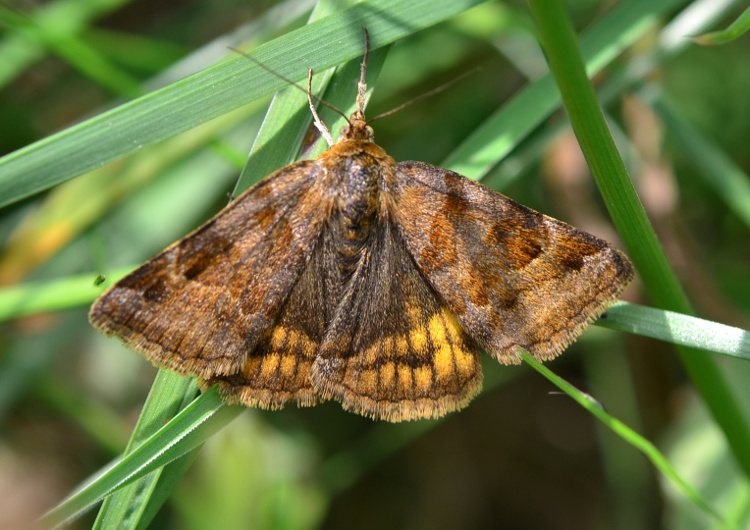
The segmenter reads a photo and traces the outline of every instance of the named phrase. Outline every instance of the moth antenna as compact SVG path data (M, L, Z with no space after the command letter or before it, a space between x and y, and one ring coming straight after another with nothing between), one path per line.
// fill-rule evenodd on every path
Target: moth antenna
M479 66L464 73L442 85L418 96L402 104L397 107L379 115L367 121L368 125L374 121L394 114L409 106L435 95L446 90L452 86L462 81L471 75L473 75L481 69Z
M308 99L311 98L345 118L348 123L350 123L348 117L340 110L296 83L288 78L268 67L260 61L247 53L232 47L229 47L229 49L247 58L268 72L308 95Z
M314 118L314 125L325 139L329 146L333 146L334 142L330 133L326 125L323 123L318 114L315 106L313 102L312 89L311 85L312 81L313 71L310 67L308 75L308 87L307 92L310 109Z
M364 115L365 100L367 87L366 82L366 76L367 64L369 53L369 33L366 27L363 27L364 41L364 53L363 60L361 64L361 76L358 85L358 94L356 100L357 108L362 115Z

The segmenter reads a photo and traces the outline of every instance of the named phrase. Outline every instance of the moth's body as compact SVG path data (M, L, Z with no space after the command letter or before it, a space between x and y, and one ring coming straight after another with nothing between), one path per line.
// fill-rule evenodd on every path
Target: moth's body
M626 257L603 241L529 209L454 172L417 162L397 163L375 144L362 112L364 89L361 81L359 105L337 143L314 160L295 163L277 171L243 194L205 225L163 251L103 294L90 310L92 324L150 358L156 365L199 377L205 388L217 384L227 401L274 409L293 401L302 406L334 398L348 410L389 421L441 416L466 405L481 387L480 351L484 349L503 364L519 362L521 349L542 360L556 356L619 295L634 273Z
M378 218L385 211L386 205L381 204L385 196L382 192L387 186L386 182L393 173L396 163L385 151L374 143L370 134L362 138L349 139L345 130L340 141L316 160L316 164L328 188L334 192L333 208L326 227L339 261L339 269L342 280L349 277L360 261L365 257L368 242L377 226Z

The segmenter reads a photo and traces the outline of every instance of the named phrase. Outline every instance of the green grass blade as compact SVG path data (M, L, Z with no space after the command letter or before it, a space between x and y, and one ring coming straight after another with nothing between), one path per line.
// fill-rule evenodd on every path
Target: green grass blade
M0 288L0 322L30 315L82 306L90 303L102 293L104 288L127 274L133 268L128 268L110 272L104 284L95 285L97 274L93 273L68 277L59 280L49 281L31 282L8 287Z
M139 530L145 530L152 527L149 525L161 507L172 494L174 489L185 473L189 468L200 452L201 446L198 446L174 461L169 463L160 470L158 479L155 483L148 499L144 500L140 512L140 517L136 524L130 524L130 527ZM111 528L111 526L104 526L101 528Z
M664 456L652 443L606 412L601 405L590 396L583 393L558 376L527 353L523 352L524 361L549 380L624 440L638 450L642 452L663 475L675 485L678 490L695 504L717 521L724 525L728 526L721 515L703 498L699 491L681 477Z
M113 492L124 487L192 451L243 411L245 407L235 406L225 406L216 390L212 389L195 400L170 421L141 443L133 451L69 497L43 517L43 522L52 526L62 524L75 518ZM191 384L191 380L163 370L165 377L187 380L186 384ZM173 388L164 393L171 398L179 393ZM150 421L151 427L158 427L161 423Z
M731 25L724 30L704 34L693 38L694 42L704 45L716 45L725 44L731 42L747 32L750 28L750 8L747 8Z
M742 329L698 318L680 313L620 302L609 307L607 311L596 323L604 327L653 338L677 345L682 345L722 354L732 357L750 360L750 332Z
M159 427L172 418L194 398L196 391L194 382L189 379L167 371L159 370L138 422L132 434L124 455L131 453L146 439L157 431ZM93 528L131 528L142 520L143 513L164 469L159 469L120 489L105 499ZM133 502L134 498L144 502Z
M557 1L532 0L531 7L540 30L540 37L550 67L557 81L574 130L603 198L648 291L656 306L669 310L687 314L693 312L670 266L631 183L607 126L584 67L568 15L561 3ZM726 436L732 451L746 475L750 476L750 430L746 419L714 360L704 353L692 348L678 347L682 363Z
M551 75L547 74L530 85L490 117L444 161L444 166L473 179L480 179L514 148L560 105L560 94ZM646 0L633 0L617 4L582 37L581 46L586 62L587 71L592 75L598 72L618 56L629 46L657 24L661 15L685 3L685 0L668 0L657 2Z
M235 109L285 86L285 82L246 58L239 56L118 107L0 159L0 206L6 205L43 190ZM306 78L307 68L322 70L352 59L362 54L362 26L370 30L372 48L376 49L479 4L482 0L367 0L352 7L282 36L257 48L253 54L259 61L289 79L298 80Z

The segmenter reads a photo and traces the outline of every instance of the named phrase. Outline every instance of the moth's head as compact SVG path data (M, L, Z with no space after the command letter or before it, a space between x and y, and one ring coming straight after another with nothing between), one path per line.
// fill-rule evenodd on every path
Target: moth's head
M342 127L338 141L345 140L374 141L374 131L366 122L363 112L359 110L357 110L351 114L348 120L348 124Z

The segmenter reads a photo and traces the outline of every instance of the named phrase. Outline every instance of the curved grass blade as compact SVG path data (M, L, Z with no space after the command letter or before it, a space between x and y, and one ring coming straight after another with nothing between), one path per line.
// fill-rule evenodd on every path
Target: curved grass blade
M702 45L717 45L729 43L746 33L750 28L750 8L747 8L731 25L724 30L720 31L705 33L705 34L693 37L693 41Z
M240 107L258 98L272 93L285 86L285 82L244 57L238 56L132 101L13 153L0 160L0 206L4 206L57 184ZM292 80L306 79L307 69L324 70L357 57L362 53L362 26L370 30L372 48L376 49L457 14L484 0L366 0L352 7L282 36L257 48L252 55L269 68Z
M149 437L194 399L197 389L194 381L163 370L159 370L127 446L123 454L127 455L131 453ZM159 468L153 472L126 486L106 498L95 522L94 528L123 528L141 521L145 509L165 468ZM127 502L132 498L142 499L143 502L135 503Z
M240 406L225 406L216 390L211 389L192 402L176 416L154 434L144 441L132 452L117 462L54 508L43 517L42 521L45 525L54 526L60 525L72 520L83 513L108 495L190 452L232 420L245 409Z
M664 456L652 443L609 414L590 396L577 389L525 352L522 359L573 399L629 444L643 453L661 473L675 485L679 491L705 512L717 521L723 524L727 524L722 517L701 495L699 491L681 477Z
M575 34L567 13L561 2L553 0L531 0L532 10L539 29L540 37L549 64L557 81L574 130L603 199L624 241L632 259L654 303L661 308L688 314L692 312L688 301L672 269L638 198L607 126L588 77L578 48ZM717 423L724 432L734 455L746 475L750 477L750 429L737 401L713 358L695 349L677 346L683 366L698 389Z
M97 284L98 275L94 273L72 276L50 281L30 282L8 287L0 288L0 322L31 315L83 306L89 304L100 295L107 286L123 277L134 268L130 267L126 269L119 269L108 273L104 282Z
M530 85L491 116L479 127L444 161L443 166L473 179L480 179L513 149L560 105L560 94L551 75L547 74ZM621 2L616 5L581 37L581 47L589 74L594 75L602 69L659 22L663 14L684 4L686 0L665 0L657 3L647 0L634 0L627 2Z

